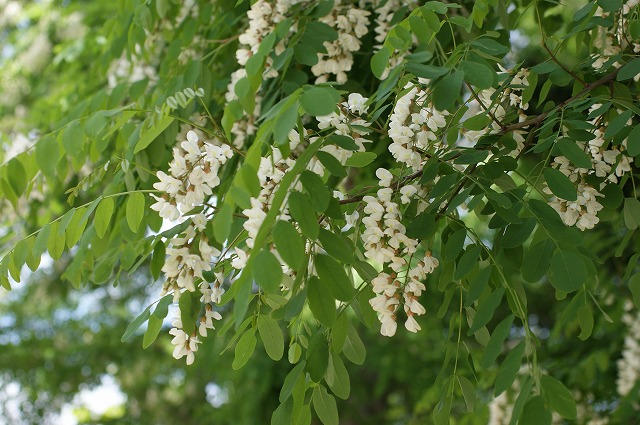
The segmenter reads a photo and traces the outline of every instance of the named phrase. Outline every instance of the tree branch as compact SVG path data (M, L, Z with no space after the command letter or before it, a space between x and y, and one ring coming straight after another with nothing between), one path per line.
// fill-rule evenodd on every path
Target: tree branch
M563 109L570 103L578 99L595 88L606 84L614 80L615 80L620 68L619 68L602 78L592 83L588 84L580 91L573 96L567 99L548 112L544 112L536 117L521 122L506 126L498 133L503 134L533 125L538 125L543 122L546 117L552 112Z
M576 80L581 83L583 87L586 87L588 84L582 79L573 72L564 66L556 57L549 48L547 44L545 39L543 38L542 44L543 48L547 51L553 61L562 68L562 69Z

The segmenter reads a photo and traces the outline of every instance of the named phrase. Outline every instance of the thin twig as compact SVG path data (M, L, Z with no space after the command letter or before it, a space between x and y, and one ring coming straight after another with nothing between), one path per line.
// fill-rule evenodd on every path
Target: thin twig
M562 69L576 80L581 83L582 86L585 87L588 85L583 79L578 76L573 72L563 65L552 52L549 48L547 44L545 39L543 38L542 44L543 48L547 51L553 61L562 68Z
M496 124L498 124L501 129L503 129L506 127L489 109L484 103L477 95L472 88L472 87L468 82L464 82L472 95L482 108Z
M567 105L575 100L580 98L585 94L598 87L606 84L614 80L619 72L619 68L599 80L587 85L579 92L567 99L551 110L543 113L534 118L503 127L499 134L505 134L512 131L534 125L538 125L543 122L546 117L551 113L565 108Z

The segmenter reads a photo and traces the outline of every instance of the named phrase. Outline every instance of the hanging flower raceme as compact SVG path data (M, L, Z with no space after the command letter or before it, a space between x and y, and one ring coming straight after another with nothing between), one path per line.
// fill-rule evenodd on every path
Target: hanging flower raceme
M438 133L440 129L446 127L446 117L450 114L446 111L438 111L432 104L428 103L429 91L413 83L407 83L404 89L409 91L398 99L390 119L388 135L394 142L389 146L389 150L397 161L410 167L414 172L420 170L426 161L423 154L428 148L440 146ZM427 84L427 80L421 80L420 84Z
M376 296L370 300L370 304L376 312L381 323L381 334L385 336L394 336L397 326L396 322L398 306L403 305L407 319L404 327L411 332L416 332L421 329L414 316L425 314L426 310L419 301L419 297L426 288L422 282L438 265L438 261L428 251L422 259L411 265L411 259L416 257L418 241L407 236L405 227L401 222L402 218L399 205L392 200L393 192L391 186L394 177L387 169L378 169L376 173L381 188L377 193L377 197L366 196L362 199L365 203L363 223L366 229L361 236L365 250L365 257L384 266L382 271L372 282L372 288ZM409 193L417 194L417 187L409 185L410 189L401 195L409 200ZM390 269L390 272L383 271Z
M349 2L337 0L331 12L319 21L334 28L337 32L337 38L332 41L327 41L323 43L328 53L318 53L318 62L311 69L312 73L317 76L316 83L326 82L331 74L335 75L337 83L344 84L347 80L347 72L351 70L353 63L353 52L359 51L361 44L361 38L368 32L369 16L370 12L356 7Z

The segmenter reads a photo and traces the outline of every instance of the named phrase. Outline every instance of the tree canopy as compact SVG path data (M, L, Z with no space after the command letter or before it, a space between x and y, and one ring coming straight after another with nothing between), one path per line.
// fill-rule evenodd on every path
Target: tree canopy
M630 423L640 415L640 264L640 204L636 190L640 136L640 7L637 0L598 0L564 4L554 0L488 0L447 2L408 0L135 0L26 3L0 0L0 139L3 145L0 185L3 230L0 236L2 386L19 383L23 398L19 411L25 424L52 417L82 389L110 376L129 400L101 418L80 415L83 422L171 423L186 422L301 424L396 423L473 424Z

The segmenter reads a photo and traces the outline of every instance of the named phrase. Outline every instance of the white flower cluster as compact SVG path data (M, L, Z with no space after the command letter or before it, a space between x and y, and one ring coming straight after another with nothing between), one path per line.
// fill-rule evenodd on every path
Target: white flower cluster
M256 124L255 124L261 112L260 105L262 98L260 95L256 95L255 107L253 113L240 119L235 121L230 132L234 135L232 142L235 147L239 149L243 148L247 138L255 133L257 129ZM227 87L227 91L225 95L226 102L230 102L237 99L235 92L235 86L238 81L247 76L246 70L243 67L231 73L231 79Z
M286 18L286 15L292 5L302 2L302 0L278 0L272 5L273 2L262 0L257 0L251 7L247 13L249 24L247 29L239 38L239 42L243 45L236 52L236 59L241 66L245 66L250 57L257 53L263 39L274 31L277 24ZM268 56L266 60L266 71L264 77L271 78L278 76L278 72L270 67L273 61L272 57ZM280 54L285 49L284 42L282 41L275 46L275 53Z
M625 306L625 312L622 318L622 322L629 328L624 339L624 347L622 352L622 356L617 362L618 371L617 388L618 394L623 397L629 394L640 379L640 314L631 312L634 308L630 301Z
M594 46L598 51L591 55L593 69L603 72L612 67L619 68L623 65L616 59L628 48L632 48L634 53L640 53L640 43L629 35L629 20L626 15L632 14L634 9L640 4L640 0L628 0L623 5L619 12L615 12L616 22L613 28L608 28L600 27L594 30ZM605 12L599 6L596 11L596 16L606 17L610 15L610 12ZM637 82L640 81L640 75L636 75L633 79Z
M370 127L370 124L365 118L369 106L365 103L369 100L358 93L350 93L346 102L339 104L339 113L333 113L327 116L317 116L318 126L321 130L329 128L334 130L334 134L346 136L352 138L358 147L360 152L365 151L365 143L371 142L364 137L368 132L365 128ZM322 147L320 150L331 154L344 165L351 156L353 151L329 144ZM310 169L318 174L322 174L320 164L314 161Z
M214 140L204 140L204 135L198 130L182 130L178 140L186 138L173 151L173 158L169 165L169 174L159 171L157 175L160 181L154 184L154 188L162 192L161 196L150 195L158 201L151 206L164 219L174 221L181 219L195 207L205 207L203 211L190 217L191 222L185 231L169 240L167 250L167 257L161 270L167 278L163 285L162 294L173 293L174 302L179 300L183 291L195 292L198 288L201 294L200 302L204 304L204 314L200 319L198 330L202 337L207 337L207 329L214 329L213 320L221 320L221 315L213 310L212 303L218 303L224 291L222 284L224 276L220 273L215 273L216 279L212 287L203 274L212 270L212 262L221 256L221 252L210 245L205 231L208 221L207 215L211 209L206 203L220 182L218 175L220 168L234 155L231 148ZM195 330L184 330L178 314L178 318L174 320L170 333L174 336L172 342L175 347L173 355L177 359L187 356L187 364L191 364L200 342L195 334Z
M273 147L271 156L266 157L262 157L257 175L260 183L261 190L257 198L251 198L251 208L243 210L243 214L247 216L247 220L244 222L243 227L247 232L248 236L246 240L247 247L253 248L254 240L261 226L272 203L273 197L279 184L286 173L295 163L295 159L291 157L283 157L282 152L277 147ZM282 220L289 220L288 209L284 208L278 217ZM295 150L299 142L293 137L291 137L290 147L291 151ZM243 268L244 262L239 260L234 267L239 268ZM243 252L238 252L238 258L243 258Z
M162 269L168 278L163 285L162 295L173 291L174 302L178 301L184 289L191 292L196 292L196 285L199 281L198 289L201 294L199 300L204 306L204 313L200 318L197 326L200 337L206 337L209 329L215 329L213 322L222 318L219 312L213 310L213 304L220 303L221 297L225 291L222 286L224 278L223 273L214 273L215 280L212 284L204 279L203 272L210 271L213 259L221 256L220 251L210 246L204 233L207 219L202 213L192 217L192 224L178 237L171 238L171 246L167 248L168 257ZM172 343L174 347L173 357L179 359L186 355L188 365L194 362L194 353L201 341L197 337L195 329L185 330L180 319L179 309L177 315L172 322L172 328L169 333L174 336Z
M469 110L467 116L483 115L488 114L492 116L490 125L486 129L478 130L463 130L464 139L473 144L477 143L482 136L490 134L496 134L501 131L501 127L493 118L501 122L505 119L507 113L507 109L510 105L517 109L519 123L525 121L527 117L524 112L529 106L528 102L523 105L522 93L525 88L529 86L528 76L530 71L524 67L518 70L510 81L508 86L500 90L493 88L484 89L477 93L477 99L472 99L469 103ZM524 146L525 138L524 136L525 132L521 130L516 130L511 132L513 139L516 143L516 148L509 154L514 157L520 154ZM501 71L499 74L511 74L513 71L502 68L499 64Z
M186 136L187 140L181 142L180 146L173 149L173 158L169 165L170 175L158 170L157 176L160 181L154 184L154 188L164 193L161 197L152 195L158 201L150 207L159 213L161 217L172 221L176 220L183 214L204 203L208 197L212 195L212 190L219 185L218 171L233 155L233 151L228 145L216 144L216 141L202 141L194 131L189 131Z
M171 239L167 252L168 256L162 269L167 278L163 286L163 295L173 290L175 302L179 299L182 288L192 292L196 291L195 278L203 279L203 272L211 270L212 258L220 256L220 251L209 245L204 231L207 221L206 217L201 213L192 218L192 223L182 234Z
M618 183L618 178L631 171L632 158L626 156L627 139L623 140L619 146L609 146L607 149L604 137L606 127L599 124L599 117L588 122L596 127L593 133L595 137L588 142L575 141L576 144L590 156L592 165L589 169L576 167L564 156L555 157L552 166L560 171L577 185L578 196L576 201L569 201L556 197L552 197L549 203L559 214L566 225L570 226L574 225L582 230L593 228L599 221L597 214L603 207L596 198L604 196L595 188L587 183L584 178L591 173L606 180L601 184L600 191L609 182ZM589 109L590 113L598 109L603 105L595 104ZM551 194L549 188L545 187L545 193Z
M339 37L333 41L327 41L323 43L328 53L318 53L318 63L312 66L311 71L317 78L316 83L327 82L330 74L336 75L336 81L340 84L346 83L347 79L346 72L350 71L353 64L353 52L359 51L361 44L361 38L368 32L369 16L370 12L356 7L349 2L343 2L343 0L336 0L334 7L328 15L320 19L321 22L335 28Z
M180 311L178 308L172 322L172 329L168 332L174 336L171 342L174 347L173 353L172 354L175 359L180 359L186 355L186 364L191 365L195 359L195 353L198 349L198 346L201 342L195 333L190 335L184 331L180 315Z
M391 23L395 13L404 6L408 6L408 11L412 11L417 4L417 0L360 0L360 6L364 8L367 3L373 3L374 12L376 16L374 21L376 25L374 29L376 42L375 51L378 51L382 46L388 34L392 27ZM401 64L407 52L401 52L400 54L396 54L391 57L387 66L381 75L381 79L386 78L390 70Z
M603 208L596 197L603 196L594 188L586 183L580 182L577 187L577 200L573 201L568 201L558 197L554 197L549 201L549 205L555 209L567 226L577 226L580 230L591 229L600 221L596 214ZM550 189L545 187L544 192L551 195ZM567 177L575 176L575 174L571 174Z
M396 315L399 305L403 304L407 319L404 326L411 332L416 332L421 329L413 315L423 315L426 311L418 299L425 287L422 282L438 265L438 261L427 252L423 259L412 265L405 259L413 257L416 253L419 242L407 236L405 227L401 222L400 206L392 200L394 192L391 186L393 177L388 170L378 169L376 174L380 180L380 188L377 193L377 197L366 196L362 199L365 203L363 223L366 229L361 236L367 258L383 265L383 270L392 269L391 273L381 272L372 282L373 290L377 295L369 301L381 322L381 334L385 336L394 336L397 327ZM400 192L407 201L418 189L410 185L402 188Z
M388 133L393 142L389 147L389 150L397 161L407 165L415 172L421 169L424 163L423 152L431 146L439 147L437 131L447 126L445 117L450 114L446 111L439 111L431 104L425 102L429 94L424 88L409 82L404 88L409 91L397 101L390 119L389 129Z
M522 91L529 86L528 76L529 74L529 70L525 68L520 68L513 77L508 87L503 92L509 99L509 104L522 110L527 110L529 106L529 103L523 104L522 97ZM503 69L503 73L510 73L510 70Z

